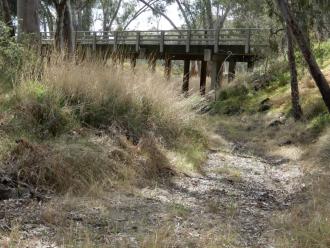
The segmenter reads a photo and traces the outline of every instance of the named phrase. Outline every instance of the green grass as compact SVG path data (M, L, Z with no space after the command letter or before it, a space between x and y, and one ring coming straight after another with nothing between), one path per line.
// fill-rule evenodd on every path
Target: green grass
M169 206L169 210L170 214L171 215L176 217L187 218L191 211L191 210L183 205L178 203L174 203Z
M322 131L326 129L326 128L330 126L330 114L326 113L323 113L316 116L310 121L308 125L308 129L316 136L317 136L322 133Z

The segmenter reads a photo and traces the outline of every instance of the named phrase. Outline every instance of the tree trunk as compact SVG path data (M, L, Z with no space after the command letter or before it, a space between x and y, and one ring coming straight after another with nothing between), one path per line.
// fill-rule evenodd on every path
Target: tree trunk
M219 17L216 25L216 28L218 32L223 28L224 24L231 9L232 8L231 5L227 7L225 11L221 17L220 19Z
M39 40L40 36L40 27L38 10L39 8L39 1L37 0L17 0L17 8L18 30L18 40L21 41L24 34L33 34L34 37L28 37L36 40Z
M144 0L138 0L141 2L146 6L156 13L157 13L166 19L171 25L175 30L179 30L178 29L172 20L165 14L161 11L159 11L155 8L149 3Z
M55 41L55 45L56 49L61 50L64 48L63 30L64 18L64 14L66 3L65 1L58 3L55 0L54 3L56 11L56 22Z
M3 12L4 21L6 24L10 29L10 34L11 36L15 36L15 31L11 16L9 5L7 0L2 0L2 4Z
M82 30L86 31L87 30L89 31L91 28L93 20L92 19L92 6L87 6L83 11L82 15L81 16L81 26Z
M54 3L56 9L57 17L56 22L55 43L56 48L63 51L64 49L69 55L69 56L73 55L74 51L74 39L73 35L72 16L70 1L68 0L64 0L58 4L55 0Z
M108 27L109 31L113 30L112 29L112 26L114 21L117 17L118 13L122 3L122 0L119 0L118 4L114 13L111 19Z
M176 2L181 12L182 16L183 16L186 23L188 29L191 29L191 24L187 15L180 1L181 0L176 0Z
M48 6L47 5L43 5L43 8L44 14L46 18L49 32L53 32L54 30L54 23L53 16Z
M70 0L67 0L65 9L64 13L63 26L63 36L65 48L70 56L74 54L74 46L75 48L74 39L73 25L72 18L72 11L71 7Z
M291 77L291 95L292 107L293 115L295 120L299 120L301 119L303 114L302 111L299 101L299 90L297 76L296 64L294 50L293 38L292 37L291 31L288 26L287 29L286 27L287 35L288 55L288 59Z
M278 5L283 17L285 20L288 26L292 32L307 63L309 68L310 73L312 76L318 87L324 101L328 109L330 114L330 88L328 83L324 75L321 71L311 50L308 44L308 41L306 36L303 32L298 25L289 8L287 0L277 0Z
M39 10L39 1L37 0L17 0L17 4L18 26L18 39L22 38L22 34L32 34L34 35L33 39L39 39L40 35L40 26L38 8Z
M213 22L213 18L212 9L211 0L204 0L205 8L206 11L205 11L207 23L208 25L208 29L213 29L214 27Z

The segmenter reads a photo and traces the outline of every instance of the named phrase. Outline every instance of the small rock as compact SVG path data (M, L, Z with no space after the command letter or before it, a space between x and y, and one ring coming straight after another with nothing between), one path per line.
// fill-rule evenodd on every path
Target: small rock
M268 127L277 127L277 126L285 124L285 120L283 119L279 119L281 118L277 119L276 119L269 122Z
M6 200L12 198L16 197L15 196L14 193L12 189L5 186L1 184L0 185L0 200Z
M290 145L293 143L292 140L286 140L281 142L280 141L279 146L283 146Z
M265 99L260 102L259 112L263 112L269 110L272 106L271 101L270 103L270 98L267 98Z

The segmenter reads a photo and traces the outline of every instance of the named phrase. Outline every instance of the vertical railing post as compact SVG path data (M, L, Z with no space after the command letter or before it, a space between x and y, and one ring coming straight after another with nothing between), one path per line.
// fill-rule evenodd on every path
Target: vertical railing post
M114 31L114 51L118 50L117 49L118 43L118 31Z
M220 32L217 28L215 31L214 29L214 53L218 53L219 49L219 40Z
M165 31L161 31L160 38L160 53L163 53L164 51L164 43L165 35Z
M251 49L251 29L248 29L247 34L245 48L245 52L246 54L250 53Z
M139 52L140 48L140 31L137 31L136 34L136 38L135 51L138 52Z
M189 30L187 31L186 44L186 53L189 53L190 51L191 36L191 30Z

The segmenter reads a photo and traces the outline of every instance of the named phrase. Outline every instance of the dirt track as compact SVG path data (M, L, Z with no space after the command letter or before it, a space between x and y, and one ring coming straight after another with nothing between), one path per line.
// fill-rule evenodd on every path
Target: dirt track
M21 233L25 239L35 242L33 247L55 247L53 238L56 231L56 225L75 226L76 235L87 229L95 241L103 247L141 247L144 242L158 242L159 247L273 247L272 235L274 230L270 225L270 220L273 215L289 207L303 187L301 180L302 173L297 164L284 161L266 161L262 159L241 154L229 152L214 151L209 154L201 174L193 176L177 176L154 187L139 189L135 189L129 193L114 191L109 193L97 200L82 198L75 199L75 203L69 206L63 199L56 199L50 202L57 202L55 208L64 208L59 217L56 213L52 224L45 220L45 207L49 210L50 203L38 203L34 200L24 199L4 201L0 202L1 215L0 220L0 226L2 230L9 229L15 219L20 221L20 227Z

